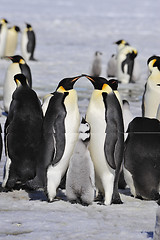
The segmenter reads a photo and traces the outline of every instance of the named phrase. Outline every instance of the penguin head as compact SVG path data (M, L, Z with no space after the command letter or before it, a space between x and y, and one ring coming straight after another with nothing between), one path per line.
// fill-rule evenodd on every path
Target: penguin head
M96 51L95 54L95 56L98 56L102 55L102 52L98 51Z
M19 27L18 26L14 26L15 31L17 32L21 32Z
M118 88L118 80L113 78L114 79L110 79L108 80L108 84L112 89L114 91L116 91Z
M15 55L13 56L8 56L4 57L7 58L11 60L12 60L13 63L25 64L25 61L23 57L19 55Z
M147 62L148 67L151 73L154 69L158 69L160 72L160 57L155 55L154 55L150 57Z
M32 26L30 24L26 23L26 27L28 30L32 30Z
M14 80L17 86L17 87L24 86L28 86L26 77L22 74L17 74L14 76Z
M129 43L122 39L120 40L119 40L113 43L116 44L118 47L118 49L116 50L120 51L123 47L131 45Z
M9 22L7 20L3 18L4 19L1 19L0 23L3 24L7 24Z
M56 91L61 92L69 91L69 90L73 89L73 87L76 81L81 77L83 76L76 76L78 77L66 78L62 79L59 83L57 88Z
M90 139L90 124L85 120L86 119L82 117L81 123L79 129L79 139L80 139L84 142L88 143Z
M90 80L90 81L93 85L96 91L97 90L101 90L109 93L112 92L112 89L109 84L107 79L102 77L99 77L89 76L85 74L81 75L83 76Z

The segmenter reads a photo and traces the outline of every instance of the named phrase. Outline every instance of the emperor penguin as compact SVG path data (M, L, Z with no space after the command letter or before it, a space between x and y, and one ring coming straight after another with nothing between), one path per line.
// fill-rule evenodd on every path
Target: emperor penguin
M149 70L150 74L145 85L145 88L142 100L142 116L150 118L156 118L157 116L158 109L160 102L160 97L159 99L160 93L160 57L153 55L155 56L151 56L148 60L147 63Z
M122 110L119 101L112 90L108 83L107 79L100 77L93 77L84 75L90 80L94 87L93 93L92 93L86 115L86 121L90 124L91 128L91 134L89 146L89 149L94 166L95 170L95 182L96 186L104 195L104 204L107 205L114 203L122 203L120 196L118 192L118 186L119 174L123 158L124 132L123 119L122 114Z
M118 62L117 61L118 55L123 48L124 51L124 48L130 46L131 48L131 45L127 42L124 40L120 40L116 42L113 43L117 45L117 49L116 54L113 54L109 60L108 62L107 69L107 77L114 77L118 78L117 67ZM137 60L135 61L134 62L132 74L132 78L131 82L137 82L140 78L141 72L139 63Z
M130 123L128 129L128 136L125 142L124 155L124 174L125 180L129 187L133 196L143 199L154 200L158 200L160 197L159 191L160 181L160 150L159 152L160 146L160 123L157 119L153 118L152 119L144 117L135 117Z
M8 26L7 28L8 21L5 19L1 19L0 22L0 56L1 58L4 57L5 53L6 40L7 36Z
M67 172L66 183L66 195L68 200L72 203L79 203L83 205L90 205L94 201L95 189L95 182L94 169L93 162L92 162L88 148L90 137L90 126L83 117L81 123L79 130L79 137L74 149L72 156L70 160L69 167Z
M32 88L32 79L31 72L30 68L25 61L22 56L18 55L13 55L15 56L8 56L4 58L9 59L13 62L9 65L9 66L7 70L4 82L3 91L3 101L4 111L8 113L10 105L12 99L12 95L16 88L16 84L14 80L14 75L21 73L25 75L26 76L28 85Z
M10 28L8 28L7 35L5 50L5 54L3 55L7 56L11 56L15 55L16 47L17 49L18 39L18 33L20 32L20 28L18 26L14 26Z
M78 99L76 90L73 89L74 84L81 76L70 78L66 78L60 81L57 88L55 92L51 94L46 112L45 113L43 125L42 153L42 160L44 167L37 172L37 175L34 181L30 181L29 187L33 189L37 187L42 178L44 180L45 190L47 197L49 202L52 202L56 196L56 191L59 186L61 181L67 170L71 156L73 152L75 144L78 138L78 133L80 122L80 116L78 106ZM45 169L45 174L43 170L43 169Z
M117 45L117 49L116 54L113 54L109 60L107 66L107 77L117 77L117 56L120 50L126 46L130 45L129 44L129 43L122 39L123 40L119 40L113 43Z
M96 51L94 57L94 58L91 69L91 75L97 77L101 75L102 69L102 62L101 57L102 53L100 51Z
M123 100L123 109L122 114L123 112L124 127L124 131L126 134L128 127L129 124L133 119L134 118L132 113L130 109L130 105L128 101L127 100ZM125 133L125 138L126 140L126 136L127 136Z
M9 190L15 189L24 185L29 180L34 178L36 174L36 170L41 155L40 152L41 151L40 147L42 130L43 116L41 105L40 101L35 91L31 89L28 85L26 77L22 74L16 74L14 77L14 81L16 82L17 86L16 90L14 91L10 108L5 124L5 140L6 162L4 168L4 177L2 185L3 188Z
M26 61L31 60L35 60L34 55L34 53L36 45L36 38L35 33L31 25L27 23L26 22L26 27L23 32L22 35L21 43L21 47L22 55Z
M127 47L122 48L119 52L117 56L117 78L120 83L124 83L125 84L133 82L132 77L134 65L134 61L138 53L136 49L135 48L130 46L125 46Z

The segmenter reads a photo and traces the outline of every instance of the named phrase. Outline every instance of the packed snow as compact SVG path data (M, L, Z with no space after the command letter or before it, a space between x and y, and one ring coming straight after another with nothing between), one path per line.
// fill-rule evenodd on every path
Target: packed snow
M62 0L52 1L48 0L20 1L1 0L1 18L6 18L9 22L9 26L18 25L23 30L26 22L31 24L36 33L37 45L35 51L36 62L29 61L28 64L31 68L33 80L33 88L41 99L46 94L54 91L59 81L66 77L76 76L83 73L90 73L91 65L95 51L100 51L103 53L102 58L102 76L106 77L106 69L107 63L111 55L116 52L116 46L112 43L120 39L125 39L133 46L137 48L138 52L137 60L141 67L141 78L137 83L133 84L119 85L119 89L122 99L128 99L133 116L141 116L141 104L144 85L148 74L147 63L147 59L154 54L159 55L160 43L160 30L159 26L160 20L159 9L160 5L158 0L153 1L147 0L138 1L126 0L101 1ZM157 204L153 201L144 201L131 197L128 188L120 192L123 203L122 205L113 205L107 206L101 205L96 202L87 207L77 204L72 204L68 202L65 195L65 191L59 191L56 200L52 203L47 202L44 193L40 191L27 193L23 190L5 193L0 193L0 210L1 214L0 229L0 239L10 240L39 239L47 240L54 239L66 240L71 239L114 240L125 239L123 240L153 239L156 218ZM84 77L75 84L79 98L79 106L81 115L85 115L91 93L93 89L91 85ZM0 62L0 101L2 112L3 108L2 98L3 94L3 84L7 68L10 62L3 59ZM3 170L5 159L4 150L0 164L0 182L3 178ZM16 53L20 54L21 33L20 32L18 47ZM3 128L6 117L2 115L0 119Z

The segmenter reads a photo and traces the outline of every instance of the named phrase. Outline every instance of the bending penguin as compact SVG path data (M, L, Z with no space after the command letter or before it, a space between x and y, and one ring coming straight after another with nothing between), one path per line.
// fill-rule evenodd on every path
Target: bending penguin
M156 118L160 102L160 97L159 99L160 93L160 57L158 56L152 56L148 59L147 63L150 73L150 74L147 81L145 85L145 88L142 100L142 116L150 118Z
M13 56L15 53L17 47L18 41L18 33L20 32L20 28L18 26L14 26L10 28L9 28L7 32L7 36L5 50L5 56Z
M5 52L6 41L8 28L7 27L8 21L5 19L1 19L0 22L0 55L1 59L3 56L4 58Z
M14 80L14 75L21 73L25 75L26 76L28 85L32 88L32 80L31 71L29 67L26 63L24 59L19 55L13 55L15 56L10 56L4 57L11 60L12 62L9 66L7 70L4 82L3 91L3 99L4 111L8 113L10 105L12 99L12 95L16 88L16 84Z
M118 52L117 59L117 78L119 82L126 84L132 82L133 82L132 75L133 75L134 61L137 55L137 50L134 48L130 46L127 46L123 48Z
M49 202L52 202L56 196L56 191L59 186L62 179L66 172L69 165L70 158L73 152L76 141L77 141L80 122L80 116L78 106L77 92L73 89L74 83L82 76L77 76L79 77L67 78L61 80L55 92L50 95L48 106L45 114L43 126L42 152L42 168L37 171L37 175L35 179L29 182L28 184L30 188L35 189L41 184L42 186L45 185L45 191ZM46 169L44 173L43 169ZM41 179L44 179L43 183Z
M83 205L90 205L94 201L95 187L95 182L94 169L93 162L92 162L88 148L90 137L90 125L86 122L84 118L82 118L82 119L79 131L79 137L74 149L73 155L72 155L67 173L66 182L66 195L68 200L72 203L79 203Z
M126 46L127 46L130 44L124 40L119 40L113 43L117 45L117 53L112 55L108 62L107 69L107 77L117 77L117 56L120 50Z
M24 185L29 180L35 178L37 165L39 161L40 155L40 145L42 129L43 115L40 102L38 98L36 93L28 86L26 78L23 74L18 74L14 76L17 87L13 94L13 98L11 104L9 113L5 123L5 141L6 161L4 169L4 177L2 185L3 188L9 190L15 189Z
M101 75L102 70L102 66L101 57L102 53L98 51L96 51L95 54L91 69L91 75L97 77Z
M85 75L91 82L93 84L94 88L89 104L86 115L86 121L90 124L91 128L91 134L89 146L89 149L94 166L95 170L96 187L103 193L104 197L104 204L107 205L114 203L122 203L118 191L118 186L119 174L123 158L124 132L123 120L121 107L119 101L112 90L108 83L107 79L100 77L92 77Z
M124 158L124 175L126 182L130 188L132 195L141 199L156 200L160 198L159 190L160 180L160 161L159 163L160 155L160 123L157 119L153 119L142 117L135 117L130 123L128 129L128 135L127 139L125 143Z
M22 55L26 61L29 60L37 60L34 57L34 53L36 45L36 39L35 32L33 30L32 26L30 24L26 23L26 27L23 32L22 35L21 43L21 47Z

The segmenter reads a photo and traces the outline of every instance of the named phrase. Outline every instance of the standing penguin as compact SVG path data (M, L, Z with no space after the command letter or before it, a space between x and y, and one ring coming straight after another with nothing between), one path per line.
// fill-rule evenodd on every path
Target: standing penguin
M78 141L77 142L75 146L73 154L70 160L69 168L68 168L66 180L66 195L68 199L71 203L80 203L83 205L87 205L92 204L93 200L94 200L95 188L94 169L93 162L92 162L88 148L90 137L90 125L86 122L84 118L82 118L82 119L79 131L80 132Z
M134 60L137 55L137 50L134 48L130 46L125 46L127 47L122 48L119 52L117 56L117 77L119 82L126 84L132 82L133 82L132 77L134 65Z
M10 28L9 28L7 32L7 36L5 50L5 56L13 56L15 53L17 47L18 39L18 33L20 32L20 28L18 26L14 26Z
M12 99L12 95L16 88L16 84L14 80L14 75L21 73L25 75L27 79L28 84L32 89L32 79L31 72L29 67L26 63L24 59L19 55L14 55L16 56L5 57L11 60L12 62L9 66L7 70L4 82L3 91L3 103L5 112L7 112L8 114L10 104Z
M45 113L43 128L42 151L42 159L43 165L41 169L37 173L36 178L28 183L28 186L33 189L37 188L42 179L46 178L42 184L45 184L45 189L47 197L49 202L53 201L56 195L56 191L61 181L67 170L69 163L70 158L73 152L75 144L77 140L78 136L78 131L80 123L80 116L78 107L78 103L77 92L73 89L74 83L82 76L77 76L79 77L67 78L61 80L55 92L51 94L46 112Z
M148 59L147 63L150 73L150 74L147 81L145 85L145 88L142 100L142 116L150 118L156 118L157 116L158 109L160 102L160 61L160 57L158 56L153 56Z
M138 197L144 199L152 200L156 200L160 198L159 190L160 180L160 150L159 152L160 146L160 123L157 119L153 119L142 117L135 117L130 123L128 129L128 135L127 139L125 143L124 154L124 174L126 182L130 188L131 192L134 197Z
M0 22L0 57L4 57L5 53L6 40L7 36L7 32L8 30L7 25L8 21L5 19L1 19Z
M91 75L97 77L101 75L102 70L102 66L101 57L102 53L98 51L96 51L95 54L91 69Z
M28 86L26 78L23 74L18 74L14 76L17 87L13 94L13 98L11 104L8 116L6 120L5 127L5 141L6 157L6 161L4 169L4 177L2 187L8 190L15 189L20 182L20 186L26 183L26 181L35 177L36 173L36 169L39 161L40 155L40 144L42 129L43 115L40 102L38 98L36 93Z
M21 47L22 55L26 61L29 60L35 60L34 55L35 48L36 44L36 40L35 33L33 30L32 26L30 24L26 23L26 27L23 32L22 35L21 43Z
M104 204L108 205L112 203L122 203L118 191L118 185L119 173L121 165L123 158L124 132L122 112L120 104L117 98L109 85L107 79L100 77L92 77L85 75L91 82L93 84L94 88L87 111L86 116L86 121L90 124L91 128L91 136L89 145L89 149L94 166L95 170L96 182L96 186L104 195Z
M117 45L117 53L112 55L108 62L107 69L107 77L117 77L117 56L120 50L126 46L127 46L130 44L124 40L119 40L113 43Z

